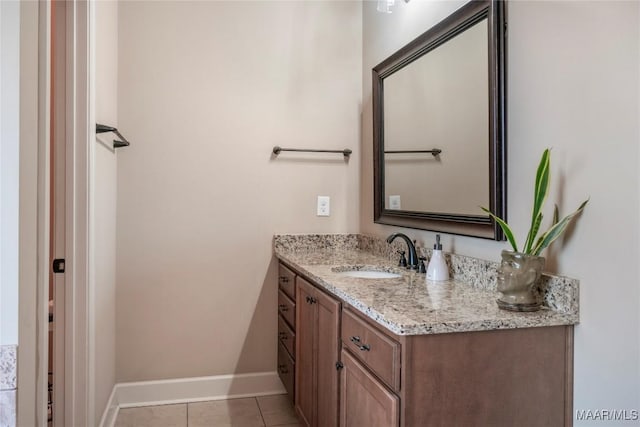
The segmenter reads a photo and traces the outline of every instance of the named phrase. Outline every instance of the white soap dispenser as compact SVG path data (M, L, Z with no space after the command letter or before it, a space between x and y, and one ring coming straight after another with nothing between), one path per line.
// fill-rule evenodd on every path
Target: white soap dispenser
M440 243L440 236L439 233L436 237L436 243L434 247L430 261L428 266L426 276L426 280L433 281L445 281L449 280L449 270L444 256L442 252L442 246Z

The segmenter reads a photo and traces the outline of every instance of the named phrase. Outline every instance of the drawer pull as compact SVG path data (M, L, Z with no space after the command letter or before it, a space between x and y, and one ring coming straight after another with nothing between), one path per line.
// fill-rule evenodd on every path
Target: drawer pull
M286 340L287 338L287 333L285 332L279 332L279 339L282 340Z
M287 283L289 282L289 278L284 276L281 276L279 277L280 283Z
M279 370L281 372L279 373L286 374L289 372L286 365L282 364L277 366Z
M350 339L350 341L356 345L361 351L370 351L371 348L370 347L368 344L360 345L361 340L359 336L352 336Z
M288 311L288 307L284 304L279 304L279 306L278 306L281 311L284 312Z

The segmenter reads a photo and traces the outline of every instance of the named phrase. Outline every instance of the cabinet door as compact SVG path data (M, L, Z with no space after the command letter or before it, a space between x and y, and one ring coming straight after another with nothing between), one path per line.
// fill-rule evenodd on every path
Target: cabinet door
M317 290L314 304L317 311L317 355L316 359L317 417L317 427L338 427L339 373L336 366L340 356L339 349L340 331L339 327L340 317L340 302Z
M397 427L399 423L399 398L391 392L351 356L348 351L342 350L341 354L343 366L341 373L340 410L341 427Z
M309 302L313 299L314 287L297 276L296 281L296 346L295 403L296 409L306 426L313 426L316 395L316 390L314 386L314 337L316 326L315 306Z

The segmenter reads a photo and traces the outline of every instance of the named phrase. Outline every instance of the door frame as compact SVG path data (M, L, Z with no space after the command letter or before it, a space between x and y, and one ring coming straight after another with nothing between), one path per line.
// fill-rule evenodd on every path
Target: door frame
M17 425L46 426L47 414L47 361L48 323L48 300L49 190L49 74L47 70L50 54L48 40L50 8L45 2L20 2L20 69L19 198L19 246L18 253L19 265L17 381Z
M45 427L47 423L48 300L50 208L50 86L51 6L48 1L21 2L20 11L20 159L19 292L17 424ZM95 131L92 127L93 120L92 59L92 0L77 0L67 3L66 41L67 55L66 84L66 163L65 184L66 194L65 233L65 347L64 398L65 425L89 425L89 421L95 419L92 320L92 266L93 244L90 229L92 222L90 217L92 160Z

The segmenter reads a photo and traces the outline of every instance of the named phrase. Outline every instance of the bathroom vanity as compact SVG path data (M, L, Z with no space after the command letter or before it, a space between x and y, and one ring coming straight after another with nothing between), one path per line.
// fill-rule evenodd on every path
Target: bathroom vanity
M495 300L498 294L492 288L491 263L459 256L450 257L454 281L426 285L424 275L397 268L393 258L397 247L367 236L352 235L300 236L275 236L275 253L279 261L278 370L300 417L308 426L568 426L572 424L573 325L578 322L577 299L577 282L570 279L546 276L541 291L546 307L536 313L513 313L498 309ZM361 278L352 276L352 271L382 271L398 277L382 278Z

